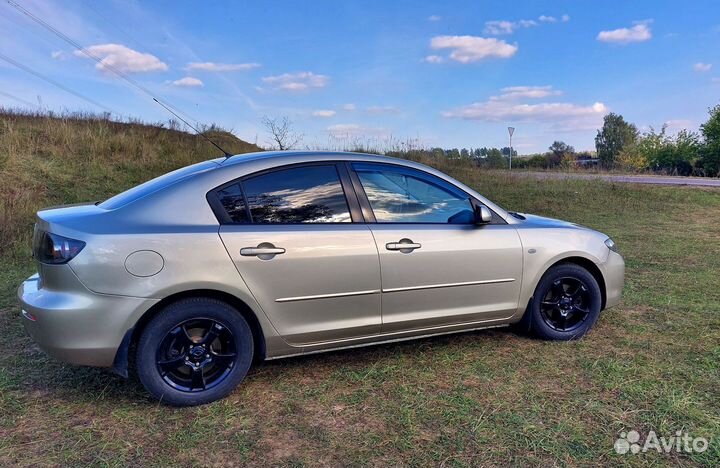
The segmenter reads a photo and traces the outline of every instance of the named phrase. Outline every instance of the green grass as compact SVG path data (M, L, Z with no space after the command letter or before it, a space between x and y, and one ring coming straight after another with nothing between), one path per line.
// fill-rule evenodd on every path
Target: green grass
M327 466L352 465L456 466L529 465L718 466L720 457L720 190L623 185L583 180L539 181L486 173L438 162L434 163L510 209L563 218L601 230L615 238L627 262L627 282L623 304L604 313L589 336L572 344L543 342L499 329L269 362L255 367L244 384L225 400L199 408L171 409L149 399L135 378L127 381L101 370L67 366L45 357L24 333L14 301L14 288L34 267L19 253L0 266L0 466L73 465L232 465ZM632 429L672 436L679 429L711 440L710 449L702 454L615 454L612 446L619 432ZM85 180L65 188L68 199L103 197L116 182L80 187ZM33 171L23 179L41 183ZM118 190L130 181L117 180ZM119 177L115 167L107 173ZM17 190L31 190L20 183Z

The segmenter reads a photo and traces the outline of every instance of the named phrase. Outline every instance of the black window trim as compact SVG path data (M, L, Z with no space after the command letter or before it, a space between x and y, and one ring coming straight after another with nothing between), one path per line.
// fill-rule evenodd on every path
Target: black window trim
M339 226L365 223L357 194L353 187L347 167L342 161L330 160L326 161L312 161L288 164L265 169L239 177L214 188L206 193L206 198L220 225L249 226L258 226L265 225L269 226L286 225L328 225ZM351 217L351 223L339 222L295 223L255 223L252 218L243 182L249 179L284 170L313 166L327 166L335 168ZM218 192L232 185L239 185L245 204L247 222L234 222L230 217L220 201Z
M378 222L375 217L371 205L357 173L353 167L353 163L384 166L405 170L416 171L428 177L441 180L467 196L473 208L478 204L484 206L490 210L492 214L492 221L482 225L504 225L508 223L493 210L482 202L459 187L433 174L418 168L393 163L357 160L346 161L347 170L350 172L352 182L358 197L364 215L368 224L389 225L442 225L465 226L473 225L468 223L458 224L454 224L439 222Z

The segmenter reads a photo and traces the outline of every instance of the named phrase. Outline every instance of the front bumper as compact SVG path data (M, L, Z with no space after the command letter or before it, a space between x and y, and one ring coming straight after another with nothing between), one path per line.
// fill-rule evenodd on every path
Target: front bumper
M605 282L606 296L606 302L605 307L608 308L615 306L620 302L624 286L625 264L622 256L615 252L610 251L607 259L604 263L600 265Z
M74 283L60 290L53 290L43 286L37 274L27 279L18 289L18 297L22 310L22 321L27 332L46 353L58 360L75 364L102 367L111 367L117 351L127 330L133 326L136 319L143 312L151 307L157 300L132 297L97 294L86 289L72 273L65 276L67 282Z

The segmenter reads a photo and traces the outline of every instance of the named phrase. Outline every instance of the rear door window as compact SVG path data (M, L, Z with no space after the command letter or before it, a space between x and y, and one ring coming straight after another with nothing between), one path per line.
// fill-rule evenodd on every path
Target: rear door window
M294 167L276 170L263 174L249 177L237 183L224 187L216 192L219 201L232 223L281 224L314 223L348 223L352 222L349 208L335 164Z

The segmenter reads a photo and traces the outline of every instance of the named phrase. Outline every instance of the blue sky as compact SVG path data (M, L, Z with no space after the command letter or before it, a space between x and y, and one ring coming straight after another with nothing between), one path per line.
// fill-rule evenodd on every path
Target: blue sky
M671 132L683 127L696 130L706 117L708 107L720 101L720 2L707 0L677 2L648 0L620 1L493 2L353 1L175 2L94 1L52 2L34 0L22 2L25 8L67 35L103 61L98 64L6 3L0 4L0 53L122 115L163 122L170 116L144 94L110 73L104 63L122 71L148 90L203 123L217 123L250 142L267 143L260 121L263 116L289 116L309 147L341 146L356 139L376 141L418 139L423 146L470 147L507 145L507 125L517 127L513 143L521 154L544 150L557 138L580 149L593 149L593 138L605 112L618 112L642 129L667 123ZM0 105L98 111L103 110L0 59Z

